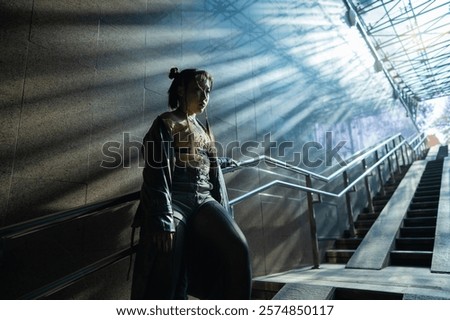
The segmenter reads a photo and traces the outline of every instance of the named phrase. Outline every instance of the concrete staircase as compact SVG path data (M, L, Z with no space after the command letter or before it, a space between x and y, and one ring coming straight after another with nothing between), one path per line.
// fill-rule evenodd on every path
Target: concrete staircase
M441 146L434 160L428 161L406 215L399 230L395 245L390 254L390 264L400 266L430 267L432 259L437 216L444 158L448 155L448 146ZM400 173L396 173L393 180L388 181L384 188L385 194L378 194L373 200L374 212L370 213L368 207L355 220L356 238L351 238L348 230L344 232L343 237L335 241L333 248L326 251L325 259L327 263L346 264L350 259L381 212L393 195L408 169L403 167Z
M337 239L334 244L333 248L327 250L325 258L327 263L334 263L343 264L347 263L377 218L397 188L402 179L405 175L409 167L410 166L402 166L400 172L395 173L393 178L389 179L384 188L384 193L380 193L373 198L373 206L374 212L370 212L369 208L364 209L363 213L359 214L355 222L355 233L356 237L352 238L348 229L345 231L342 238Z
M395 248L390 253L390 264L398 266L431 267L435 237L438 210L443 170L444 159L448 154L448 146L441 146L438 151L436 156L436 160L428 161L420 181L398 234L395 244Z
M403 178L398 174L386 187L386 195L377 195L374 199L374 213L367 210L359 215L355 223L357 237L351 238L348 231L334 243L334 248L326 252L327 262L322 263L319 268L310 268L306 267L254 278L255 299L325 300L358 299L376 299L437 300L441 299L450 300L450 233L450 160L448 156L448 146L443 146L425 160L418 160L413 163Z
M401 226L395 243L395 247L390 254L391 265L404 266L430 267L432 258L434 243L434 238L436 227L436 222L441 184L443 160L436 160L428 162L412 201Z

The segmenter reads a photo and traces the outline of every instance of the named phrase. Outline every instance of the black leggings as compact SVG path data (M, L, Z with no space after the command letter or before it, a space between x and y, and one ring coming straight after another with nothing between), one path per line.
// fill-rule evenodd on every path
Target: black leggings
M133 290L132 299L185 299L189 294L202 299L249 299L251 292L251 270L248 246L244 235L237 225L222 206L215 201L208 201L200 206L185 222L178 221L176 229L174 248L170 253L156 252L145 230L141 230L141 236L133 278L133 287L136 281L144 281L139 285L144 285L142 290Z

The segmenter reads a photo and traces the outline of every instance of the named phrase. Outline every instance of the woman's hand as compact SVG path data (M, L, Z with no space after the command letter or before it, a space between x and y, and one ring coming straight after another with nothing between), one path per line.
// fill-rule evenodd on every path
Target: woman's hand
M218 157L219 166L223 169L229 167L234 167L238 166L238 164L234 159L227 157Z
M173 245L174 233L172 232L158 232L153 235L153 242L156 247L158 251L165 252L165 253L169 252L173 249Z

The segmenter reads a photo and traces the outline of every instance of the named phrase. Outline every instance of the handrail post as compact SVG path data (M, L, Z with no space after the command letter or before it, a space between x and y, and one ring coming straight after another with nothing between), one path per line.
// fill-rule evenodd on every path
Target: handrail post
M406 164L405 156L406 144L405 144L401 146L401 152L402 160L402 164L404 167L408 164ZM409 162L409 159L406 160Z
M416 150L413 148L411 150L411 163L414 162L417 158Z
M389 168L392 181L392 183L395 183L395 177L393 172L392 165L390 157L391 156L387 157L388 164ZM388 146L386 145L385 144L386 155L389 151Z
M396 163L397 169L400 174L402 173L402 170L399 163L399 160L397 152L399 150L395 150L394 154ZM396 147L396 144L394 139L393 141L393 149L397 148Z
M384 186L384 181L383 176L381 170L381 164L377 166L378 177L380 182L381 187L380 191L382 196L386 195L385 189ZM379 157L378 150L376 150L375 153L376 162L380 161L379 160Z
M420 158L423 159L425 155L425 151L426 149L424 141L421 141L420 144Z
M421 146L422 144L422 158L424 158L426 153L426 143L424 142L422 142Z
M369 212L373 214L374 212L373 200L372 199L371 190L368 176L365 176L365 186L367 195ZM367 170L366 160L364 158L362 161L362 164L364 172Z
M313 255L313 268L319 268L320 262L319 250L317 233L317 229L314 210L314 204L312 192L307 192L308 214L309 221L310 227L310 235L312 247ZM312 189L312 181L310 175L306 175L305 178L307 187Z
M346 200L347 213L348 217L349 229L351 237L355 237L356 233L353 218L353 210L351 202L350 193L348 190L345 194ZM347 171L344 171L343 174L344 184L345 188L349 185L349 181Z

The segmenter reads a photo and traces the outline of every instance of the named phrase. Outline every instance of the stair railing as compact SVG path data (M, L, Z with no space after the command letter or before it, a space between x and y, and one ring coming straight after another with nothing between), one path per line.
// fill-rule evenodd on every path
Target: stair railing
M327 176L321 175L305 169L290 165L286 163L264 155L238 163L237 167L226 169L227 172L239 170L245 167L257 165L262 161L268 164L300 174L305 177L305 185L298 184L279 180L275 180L251 190L242 195L232 199L229 203L231 207L256 195L274 186L279 186L306 192L308 208L308 215L310 230L310 239L312 244L313 262L313 267L318 269L320 262L320 258L318 242L317 229L314 208L314 204L321 201L321 197L324 196L339 198L345 195L345 199L347 211L347 217L350 235L354 238L356 234L353 217L353 207L351 203L350 192L355 191L356 184L363 180L370 209L373 213L373 206L369 178L372 174L374 170L377 170L382 192L384 192L384 187L383 176L381 168L387 160L388 163L390 178L395 181L395 170L401 170L397 153L401 153L403 164L411 163L423 153L424 148L423 143L426 138L422 132L412 139L410 143L399 134L387 139L373 147L367 149L344 166ZM342 177L344 187L341 191L337 193L326 191L322 189L313 188L313 179L328 183L332 182L339 177ZM362 165L363 171L357 178L350 182L348 171L358 165ZM375 163L368 168L366 159L371 156L375 156ZM379 157L379 149L384 149L384 155ZM318 201L314 201L313 194L318 195ZM411 162L409 162L408 147L411 154ZM395 164L390 161L394 156Z
M328 176L321 175L266 156L262 156L246 161L239 162L237 167L223 170L225 173L256 165L262 161L305 176L305 185L295 184L280 180L275 180L252 190L230 201L231 207L273 186L280 186L306 192L307 196L311 238L313 245L313 268L319 268L319 254L314 205L317 201L313 199L313 194L317 195L320 202L323 195L338 198L354 190L356 184L364 179L367 192L370 199L370 189L366 179L371 175L373 170L381 167L387 159L393 156L397 158L397 152L401 152L402 158L409 160L408 151L411 155L411 162L423 155L425 149L424 142L426 138L423 133L418 135L408 142L399 134L387 139L373 147L366 150L362 154L357 156L343 167ZM0 228L0 266L4 258L8 240L14 239L56 226L60 224L96 215L118 206L135 201L139 199L139 191L92 204L48 215L23 222ZM85 267L45 286L27 294L21 299L36 299L48 296L64 288L86 276L121 260L134 253L135 248L129 248L116 253L91 265ZM344 182L344 189L338 193L329 192L312 187L312 179L328 183L342 175ZM361 175L351 182L349 181L347 171L361 163L365 171ZM351 234L355 235L351 206L347 197L348 218ZM394 146L380 158L377 153L379 149L390 144ZM366 158L372 154L376 156L376 162L367 169ZM396 146L395 139L399 141Z

